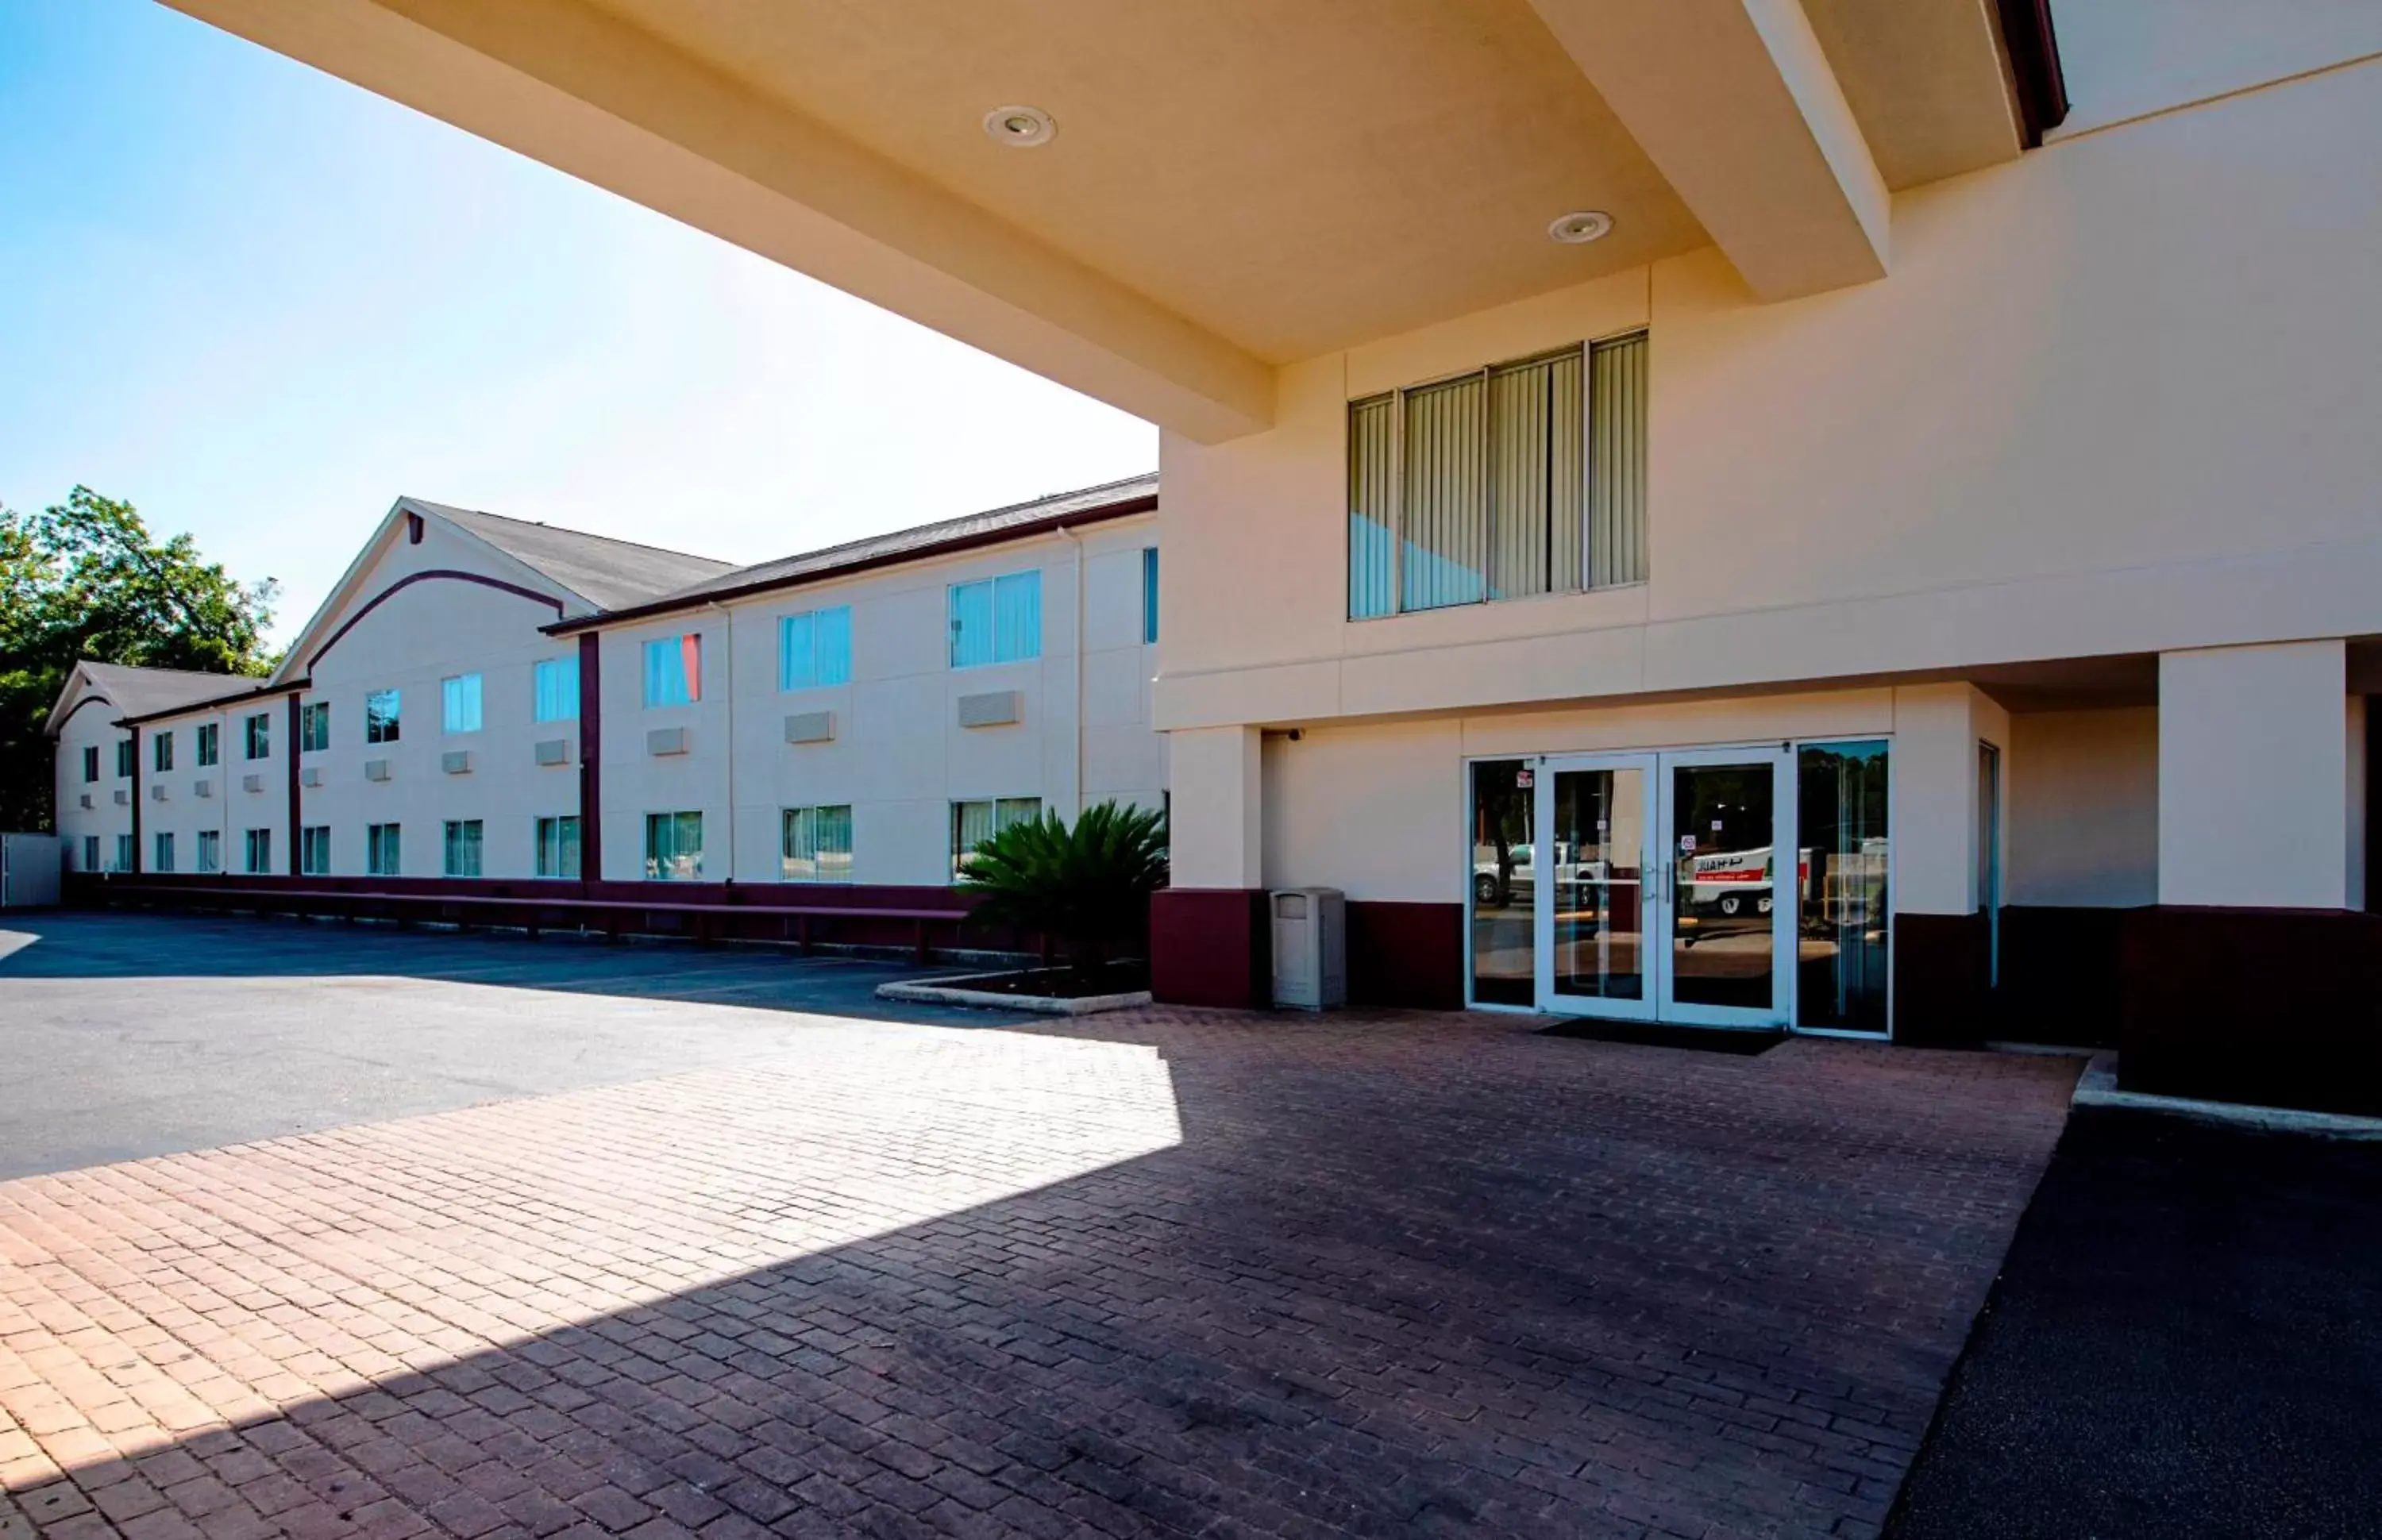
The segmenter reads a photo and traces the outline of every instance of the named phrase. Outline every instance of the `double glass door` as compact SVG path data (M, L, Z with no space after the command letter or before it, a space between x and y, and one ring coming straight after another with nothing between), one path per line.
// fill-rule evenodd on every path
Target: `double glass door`
M1792 760L1782 748L1551 757L1512 770L1503 819L1483 821L1476 805L1474 893L1477 998L1570 1013L1737 1026L1784 1025L1794 1012L1791 970L1781 962L1795 957L1796 864L1789 859L1782 884L1779 852L1795 852ZM1494 954L1481 949L1483 917L1505 926L1508 945ZM1481 968L1502 955L1507 977L1483 977ZM1531 970L1526 998L1515 962L1526 959ZM1529 944L1519 946L1526 913ZM1527 815L1529 837L1516 838Z

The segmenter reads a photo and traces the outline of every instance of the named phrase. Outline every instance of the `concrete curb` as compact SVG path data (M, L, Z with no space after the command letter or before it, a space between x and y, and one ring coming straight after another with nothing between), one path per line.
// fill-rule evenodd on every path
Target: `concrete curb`
M2217 1102L2125 1091L2118 1088L2117 1054L2105 1051L2093 1054L2071 1095L2071 1106L2116 1107L2158 1112L2276 1132L2290 1132L2356 1141L2382 1141L2382 1118L2241 1104Z
M876 997L892 1001L1001 1009L1034 1014L1074 1017L1150 1005L1153 997L1149 990L1074 998L1006 994L954 986L908 983L889 983L876 988Z

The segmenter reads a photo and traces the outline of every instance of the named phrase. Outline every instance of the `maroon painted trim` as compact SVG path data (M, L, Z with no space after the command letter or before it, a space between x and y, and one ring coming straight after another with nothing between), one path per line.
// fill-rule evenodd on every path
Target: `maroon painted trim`
M1984 1040L1990 1017L1991 928L1986 913L1944 914L1901 911L1891 922L1893 1039L1899 1044L1922 1046L1970 1046Z
M2070 110L2049 0L1997 0L2005 50L2010 62L2021 119L2024 144L2029 149L2040 146L2044 132L2062 124Z
M131 870L137 875L144 871L145 860L142 849L142 763L141 736L138 727L129 729L131 744L130 803L132 856Z
M578 638L580 817L582 821L580 848L583 880L600 881L604 876L602 831L601 764L602 729L599 633L586 632Z
M53 738L62 732L67 724L85 707L95 703L115 704L103 695L94 691L86 694L59 719L55 727L48 729ZM134 719L129 717L113 720L111 726L129 727Z
M292 878L301 874L300 837L302 817L300 764L300 694L293 690L287 697L287 721L288 736L285 748L289 835L287 871Z
M406 575L374 595L345 621L306 661L310 672L351 629L377 607L401 591L417 582L435 580L448 580L471 583L508 593L555 608L559 617L566 607L562 599L519 585L479 574L455 569L428 569Z
M665 599L556 622L543 628L551 634L564 635L608 625L706 607L710 605L765 593L795 589L863 572L1008 543L1081 526L1156 511L1158 495L1142 495L1119 502L987 531L780 577L703 592L679 599Z
M130 726L179 717L221 708L233 708L243 703L269 700L273 694L283 691L309 688L312 680L302 678L274 686L264 679L252 679L248 689L220 696L208 698L118 719L116 726Z
M1347 986L1351 1005L1443 1010L1462 1009L1465 1004L1464 904L1352 899L1345 904Z
M1270 1005L1271 993L1271 941L1266 892L1254 889L1168 888L1152 895L1150 928L1151 978L1154 997L1162 1004L1246 1008Z

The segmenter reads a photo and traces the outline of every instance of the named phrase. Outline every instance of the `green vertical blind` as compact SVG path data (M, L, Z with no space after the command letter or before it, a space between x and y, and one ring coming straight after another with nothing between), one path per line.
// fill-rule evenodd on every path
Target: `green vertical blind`
M1478 373L1355 401L1349 407L1348 615L1354 618L1643 581L1647 338L1639 334L1484 369Z

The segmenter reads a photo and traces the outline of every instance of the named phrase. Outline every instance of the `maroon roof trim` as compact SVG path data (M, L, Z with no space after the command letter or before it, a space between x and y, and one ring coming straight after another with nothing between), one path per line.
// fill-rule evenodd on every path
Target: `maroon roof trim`
M2064 122L2069 107L2049 0L1998 0L1997 6L2005 48L2012 68L2026 149L2041 146L2044 133Z
M428 569L406 575L377 593L351 616L306 660L309 672L343 639L345 635L378 606L402 590L417 582L435 580L448 580L472 583L505 592L555 608L559 617L566 607L562 599L510 582L459 569Z
M978 531L897 551L871 555L799 573L708 590L698 595L665 599L556 622L541 628L551 635L565 635L624 622L690 610L767 592L795 589L857 573L1010 543L1055 532L1155 511L1160 504L1157 494L1144 494L1122 500L989 530Z

